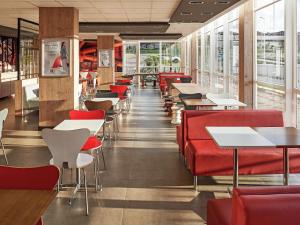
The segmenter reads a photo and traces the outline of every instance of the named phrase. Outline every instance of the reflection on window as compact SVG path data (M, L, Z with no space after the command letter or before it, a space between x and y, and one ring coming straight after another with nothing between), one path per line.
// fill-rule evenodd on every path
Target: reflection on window
M165 72L175 72L179 71L180 65L180 43L176 42L162 42L162 46L161 63L161 67L160 71Z
M155 73L159 71L160 55L160 43L158 42L153 42L145 43L147 42L143 43L140 43L140 72L143 73Z
M239 78L239 28L239 22L240 21L236 20L230 23L229 24L229 43L230 41L229 48L229 96L238 99L238 90L239 84L238 86Z
M136 44L133 44L129 43L125 45L125 73L128 74L132 74L136 73L136 69L137 55L137 48Z
M257 88L257 108L268 108L284 110L285 102L285 51L284 7L284 0L278 2L261 9L256 12L256 36L257 34L256 43L257 49L256 53L257 57L256 61L257 65L257 79L258 83Z
M210 69L210 32L209 32L205 34L204 39L204 49L205 47L204 52L204 70L209 71Z
M216 30L215 37L216 35L216 42L215 57L216 63L215 68L215 72L219 73L223 73L224 59L224 37L223 26L217 29Z

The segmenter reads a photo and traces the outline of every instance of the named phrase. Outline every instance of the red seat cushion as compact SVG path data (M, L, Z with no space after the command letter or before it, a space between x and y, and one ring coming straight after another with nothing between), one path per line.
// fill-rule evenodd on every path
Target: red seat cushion
M93 137L89 137L89 138L84 145L81 150L84 151L86 151L99 148L102 146L102 142L95 136L91 136Z
M231 225L232 204L232 199L217 199L215 200L209 200L207 206L207 225Z
M215 144L213 140L189 140L187 144L185 151L186 158L190 169L194 175L204 175L208 176L225 175L233 175L233 149L221 149ZM283 168L282 149L270 148L261 149L239 149L239 173L243 175L256 174L283 174ZM300 173L300 149L289 149L290 161L290 172L295 173Z

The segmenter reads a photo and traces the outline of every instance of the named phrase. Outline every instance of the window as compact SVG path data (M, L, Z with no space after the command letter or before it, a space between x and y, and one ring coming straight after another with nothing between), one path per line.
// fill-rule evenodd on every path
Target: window
M162 42L162 47L161 62L161 66L160 71L165 72L178 72L180 67L180 43L178 42Z
M201 81L201 67L202 69L201 61L201 57L202 51L201 53L202 43L202 39L201 41L202 36L200 32L197 35L197 61L198 77L198 81Z
M267 6L256 11L255 21L256 20L255 28L256 26L256 65L257 87L257 108L262 109L276 109L285 111L285 30L284 23L285 23L284 16L284 1L282 0ZM256 2L260 2L260 0L256 0Z
M137 47L136 43L126 43L125 46L125 55L124 59L125 69L125 74L133 74L138 70L136 69L137 63Z
M240 21L236 20L229 23L229 96L238 99L238 92L239 72L239 22Z
M143 42L141 43L140 44L140 72L143 73L155 73L159 71L160 61L160 43L158 42Z

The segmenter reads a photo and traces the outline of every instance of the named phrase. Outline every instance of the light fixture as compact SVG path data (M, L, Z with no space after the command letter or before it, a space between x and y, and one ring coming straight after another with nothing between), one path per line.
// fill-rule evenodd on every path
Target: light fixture
M192 12L181 12L181 15L184 16L188 16L192 15Z
M225 5L230 3L230 1L226 0L218 0L220 1L215 1L214 5L215 4L220 4Z
M204 1L203 1L191 0L193 1L189 1L188 4L192 5L197 4L204 4Z

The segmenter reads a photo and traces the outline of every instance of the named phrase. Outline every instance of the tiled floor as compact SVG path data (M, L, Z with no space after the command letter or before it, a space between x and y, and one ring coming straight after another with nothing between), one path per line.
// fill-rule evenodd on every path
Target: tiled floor
M231 183L231 177L209 178L199 178L199 192L195 192L192 188L192 177L185 167L179 156L175 139L175 130L163 111L159 91L152 89L138 90L134 97L130 114L123 116L118 140L108 145L105 149L105 154L108 170L102 173L103 191L96 194L92 188L89 193L90 215L85 217L84 197L83 193L79 193L73 207L67 205L70 191L61 191L44 216L45 225L83 225L87 224L100 225L183 225L198 225L205 224L206 212L205 208L207 200L211 198L228 197L226 190ZM8 151L8 158L11 165L24 166L33 166L47 164L50 158L50 154L43 142L37 129L37 120L38 114L35 112L25 118L30 122L25 123L23 119L14 117L13 113L10 113L8 122L5 127L5 135L4 142ZM253 177L241 177L241 183L246 182L248 184L269 182L281 182L281 177ZM7 106L13 111L12 99L0 100L0 109ZM89 182L93 183L92 168L89 169ZM71 174L67 172L64 177L65 182L69 182ZM0 163L4 163L3 157L0 157Z

